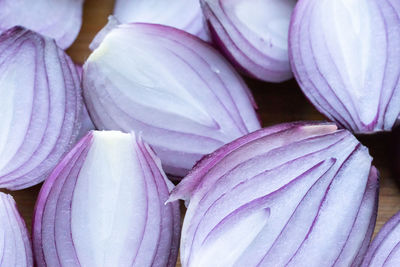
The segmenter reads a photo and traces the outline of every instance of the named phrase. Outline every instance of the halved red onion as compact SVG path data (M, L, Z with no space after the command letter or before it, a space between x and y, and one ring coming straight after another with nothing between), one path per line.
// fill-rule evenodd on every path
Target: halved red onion
M153 24L132 23L106 27L107 33L102 31L91 46L95 49L84 65L83 79L84 95L88 110L94 123L98 129L103 129L141 132L144 138L154 149L161 159L167 173L182 176L204 155L212 152L222 145L255 130L260 129L260 125L255 112L255 104L250 92L242 79L219 53L206 43L194 36L175 28Z
M79 130L79 121L82 103L79 77L75 66L69 57L56 44L53 40L21 27L14 27L0 35L0 183L0 187L14 190L28 187L43 181L69 148L74 143Z
M353 1L339 0L335 1L321 0L299 0L293 14L289 40L291 64L296 78L305 94L318 109L330 119L357 133L368 133L380 131L390 131L400 113L400 86L399 82L400 72L400 27L400 6L398 1L386 0L357 0Z
M12 196L0 192L0 265L6 267L32 267L33 265L32 249L25 223L18 212L16 204Z
M385 224L381 229L369 247L361 266L364 267L386 266L391 267L400 266L400 211L388 221Z
M69 47L76 38L80 30L82 22L82 12L84 0L0 0L0 32L8 29L14 26L23 26L37 32L54 39L60 47L64 49Z
M33 226L33 241L35 260L39 266L175 266L178 252L180 229L180 215L178 203L165 204L173 185L166 177L162 170L160 162L148 145L134 135L113 131L89 132L56 167L41 189L36 205Z
M291 14L297 0L201 0L203 11L209 25L212 38L222 51L239 70L251 77L270 82L281 82L291 78L292 74L289 62L288 51L288 33Z
M203 14L200 5L199 0L176 0L172 1L158 0L116 0L115 4L114 13L115 16L120 22L125 23L137 22L152 23L165 25L177 28L198 36L204 40L209 40L209 35L203 18Z
M338 130L334 124L290 123L263 129L233 141L201 161L192 171L173 191L169 201L180 199L190 200L183 225L180 251L182 266L358 266L368 246L375 224L377 205L378 178L376 169L371 166L371 158L366 147L363 147L347 130Z

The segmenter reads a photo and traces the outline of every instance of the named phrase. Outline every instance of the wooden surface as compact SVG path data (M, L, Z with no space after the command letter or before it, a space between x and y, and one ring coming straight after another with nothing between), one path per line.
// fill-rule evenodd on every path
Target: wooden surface
M251 89L259 106L259 110L264 126L267 126L282 122L301 120L322 120L325 118L318 113L302 94L296 84L293 80L282 84L268 84L255 81L247 81ZM375 233L380 229L384 222L400 209L400 192L396 183L396 178L391 170L393 167L393 155L392 134L381 134L372 136L359 136L358 138L362 143L370 148L370 152L374 158L374 163L380 171L381 175L381 184L377 225L375 229ZM86 0L84 11L84 17L82 29L78 38L71 48L67 51L74 61L82 64L89 55L89 51L88 46L97 31L101 29L107 21L108 15L112 13L113 4L113 0ZM31 220L35 201L41 185L36 186L22 191L11 192L17 202L20 211L26 222L29 230L31 226Z

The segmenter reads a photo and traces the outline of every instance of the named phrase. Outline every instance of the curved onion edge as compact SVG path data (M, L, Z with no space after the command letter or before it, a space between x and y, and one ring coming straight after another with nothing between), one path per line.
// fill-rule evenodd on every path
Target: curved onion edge
M49 216L49 211L45 211L47 202L55 200L50 200L51 194L53 199L57 193L62 194L58 196L57 205L61 204L61 208L66 208L63 202L68 201L68 195L72 196L75 184L82 166L93 142L93 131L90 131L87 135L82 138L57 166L41 188L35 207L32 229L34 254L35 259L39 266L48 264L43 253L43 238L55 240L56 236L50 237L43 234L42 224L45 213ZM170 225L172 226L170 255L159 255L159 250L152 260L159 263L155 264L165 265L171 267L175 266L178 253L180 230L180 213L179 206L177 203L171 206L171 220ZM136 137L132 131L131 136L135 138L139 149L143 155L143 160L148 162L144 164L149 168L149 175L157 175L157 191L161 190L158 184L167 189L171 190L173 186L168 180L162 170L160 161L148 145L142 142L141 136ZM63 245L57 245L57 248L64 248L63 252L57 252L65 261L65 256L70 257L69 254L74 245L72 241L64 240ZM68 229L62 229L58 228L55 234L59 233L63 239L63 231ZM66 220L71 219L71 214L57 214L66 216ZM162 236L168 236L167 229L163 229ZM71 263L79 260L75 257L71 258ZM165 256L167 256L166 262L161 264ZM159 243L156 249L161 249ZM139 257L134 260L139 261ZM52 212L57 212L57 210L53 210ZM52 226L55 231L55 226ZM164 216L162 220L164 223ZM55 251L48 251L52 253Z
M30 267L34 266L32 252L31 243L25 223L18 211L16 204L12 196L4 193L0 191L0 216L1 214L0 223L0 255L1 253L0 262L2 266Z

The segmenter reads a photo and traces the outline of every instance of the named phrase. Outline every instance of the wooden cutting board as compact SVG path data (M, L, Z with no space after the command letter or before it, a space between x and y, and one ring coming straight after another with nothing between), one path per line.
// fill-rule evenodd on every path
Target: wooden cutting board
M259 111L264 126L269 126L277 123L301 120L324 120L324 117L318 113L302 94L295 81L291 81L281 84L270 84L249 80L247 81L259 106ZM400 209L400 192L396 182L400 177L394 177L391 171L393 147L392 142L392 135L388 133L370 136L359 136L358 138L362 143L370 148L370 152L374 158L374 162L381 174L381 185L379 201L378 218L375 230L375 234L388 219ZM73 45L67 52L75 62L83 64L90 53L88 46L96 33L106 24L108 15L112 13L114 0L86 0L84 10L84 16L82 28L79 37ZM36 186L22 191L11 192L17 202L20 211L26 222L29 229L31 228L31 221L33 210L37 195L40 189L41 185Z

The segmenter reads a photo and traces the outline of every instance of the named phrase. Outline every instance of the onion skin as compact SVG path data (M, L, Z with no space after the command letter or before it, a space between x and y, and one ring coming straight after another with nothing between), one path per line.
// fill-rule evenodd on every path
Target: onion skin
M183 31L162 25L138 23L115 25L115 20L110 20L114 28L108 26L94 39L93 52L83 66L83 81L84 97L90 115L96 127L102 130L120 130L124 132L134 131L142 134L144 140L150 144L160 158L167 173L177 176L184 176L201 157L212 152L224 144L260 128L260 123L254 110L256 106L249 90L241 78L221 55L209 45L198 38Z
M36 204L33 225L33 242L35 261L40 266L175 266L178 253L180 230L180 215L178 203L165 204L173 185L163 173L160 162L148 145L142 142L141 138L134 135L111 131L95 132L87 134L65 157L57 166L42 187Z
M12 196L0 192L0 249L1 253L0 260L1 266L20 267L32 267L33 265L32 249L25 223L18 212L16 204Z
M4 31L15 26L23 26L50 38L55 39L58 45L63 49L68 48L75 40L80 30L82 22L82 13L84 0L59 0L55 1L51 0L2 0L0 3L0 32Z
M180 251L182 266L265 266L359 266L369 243L376 221L378 194L378 173L371 163L367 148L363 147L347 130L340 130L333 124L301 123L288 123L260 130L238 139L224 146L200 162L195 167L172 192L169 200L186 199L187 209L183 224Z
M203 11L209 26L211 35L214 42L231 62L235 66L243 73L250 77L269 82L281 82L292 78L293 76L289 62L287 39L288 39L288 31L291 13L295 5L296 0L200 0Z
M12 190L27 188L43 181L62 157L76 141L80 125L80 115L82 102L80 82L76 68L68 55L56 45L53 40L21 27L15 27L0 35L0 88L0 110L2 125L0 132L0 187Z
M116 0L114 10L114 15L120 22L125 23L139 22L146 23L160 24L177 28L197 36L206 41L209 41L209 34L204 20L202 11L198 0L176 0L172 1L156 0Z
M400 6L396 1L388 0L372 0L340 1L299 0L292 16L291 26L289 34L289 50L290 60L295 77L304 93L320 112L331 120L356 133L372 133L382 131L391 131L400 112L400 87L399 83L400 67L398 63L400 59Z
M361 266L364 267L387 266L399 266L400 262L400 249L399 251L400 243L400 211L390 219L385 224L378 233L369 247Z

